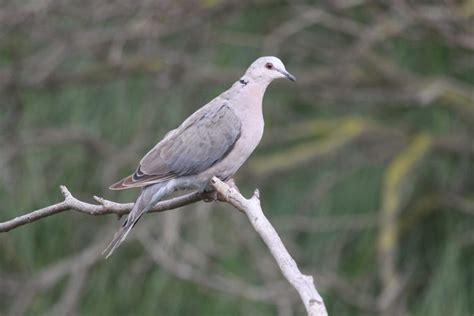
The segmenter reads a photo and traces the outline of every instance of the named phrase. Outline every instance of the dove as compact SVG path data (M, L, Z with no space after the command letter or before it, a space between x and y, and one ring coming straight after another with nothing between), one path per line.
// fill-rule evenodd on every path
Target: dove
M264 129L264 121L262 109L262 102L267 87L274 79L283 78L295 81L295 77L287 71L279 58L271 56L257 58L249 67L244 75L227 90L189 116L180 126L166 134L163 139L144 156L133 174L124 178L111 186L112 191L133 188L142 188L132 209L111 242L103 252L107 259L125 239L139 219L161 200L168 195L178 190L208 190L211 178L215 176L224 181L230 179L245 162L256 148L262 137Z

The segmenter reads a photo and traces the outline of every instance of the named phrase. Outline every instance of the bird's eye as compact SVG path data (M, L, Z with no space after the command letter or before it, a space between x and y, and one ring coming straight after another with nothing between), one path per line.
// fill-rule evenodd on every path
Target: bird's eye
M266 68L271 70L272 68L273 70L273 64L271 63L266 63L265 66Z

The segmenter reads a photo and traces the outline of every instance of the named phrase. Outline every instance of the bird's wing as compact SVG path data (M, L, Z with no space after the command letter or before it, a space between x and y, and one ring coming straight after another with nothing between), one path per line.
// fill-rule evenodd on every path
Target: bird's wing
M144 156L134 174L123 179L110 187L112 189L123 189L133 187L139 187L179 177L198 174L204 171L223 159L233 148L241 133L241 120L227 104L223 104L219 107L203 108L187 119L181 126L167 134L163 140Z

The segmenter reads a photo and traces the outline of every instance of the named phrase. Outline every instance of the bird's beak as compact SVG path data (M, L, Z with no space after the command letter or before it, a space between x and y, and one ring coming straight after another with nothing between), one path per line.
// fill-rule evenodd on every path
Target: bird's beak
M287 79L294 82L296 81L296 77L290 73L289 72L285 72L284 74Z
M282 74L289 80L294 82L296 81L296 77L290 73L285 70L282 70L278 69L278 71Z

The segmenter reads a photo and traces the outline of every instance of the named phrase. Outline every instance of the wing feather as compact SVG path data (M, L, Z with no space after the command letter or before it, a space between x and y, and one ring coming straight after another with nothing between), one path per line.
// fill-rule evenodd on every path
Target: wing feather
M221 106L205 111L200 110L185 121L181 126L167 134L164 139L144 156L134 174L123 179L110 187L112 189L123 189L131 187L139 187L184 176L199 174L223 159L231 151L241 134L241 122L230 106L223 104Z

